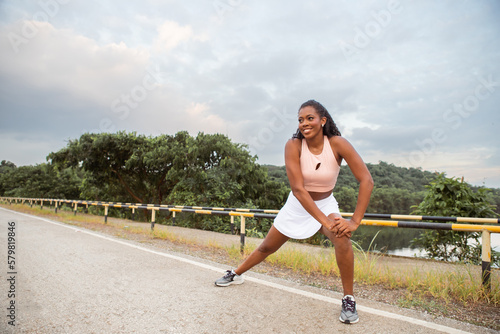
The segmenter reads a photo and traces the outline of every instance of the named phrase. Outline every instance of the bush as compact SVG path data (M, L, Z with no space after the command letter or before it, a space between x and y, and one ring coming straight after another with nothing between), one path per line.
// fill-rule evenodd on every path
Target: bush
M488 200L487 195L489 189L481 188L474 192L468 184L457 178L446 178L444 173L442 173L426 187L427 191L423 201L417 206L413 206L414 210L412 214L438 216L467 217L489 218L499 216L494 211L492 206ZM412 240L412 245L424 248L430 258L442 260L456 260L469 263L477 264L481 264L481 254L480 233L476 232L466 232L435 230L429 230L424 232L421 236ZM500 264L498 252L492 252L492 264L497 266Z

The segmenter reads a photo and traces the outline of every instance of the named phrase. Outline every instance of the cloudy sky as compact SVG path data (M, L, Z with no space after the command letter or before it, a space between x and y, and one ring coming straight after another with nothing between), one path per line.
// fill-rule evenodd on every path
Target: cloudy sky
M298 106L307 99L317 99L329 110L344 136L354 145L366 162L384 161L400 166L443 172L449 176L460 177L473 184L500 188L500 3L494 0L406 1L334 1L178 0L115 1L47 0L36 1L2 0L0 4L0 160L9 160L20 166L45 162L47 154L65 147L68 140L79 138L84 132L113 132L124 130L153 136L186 130L195 136L198 132L227 134L234 142L247 144L262 164L284 165L283 150L286 140L296 131Z

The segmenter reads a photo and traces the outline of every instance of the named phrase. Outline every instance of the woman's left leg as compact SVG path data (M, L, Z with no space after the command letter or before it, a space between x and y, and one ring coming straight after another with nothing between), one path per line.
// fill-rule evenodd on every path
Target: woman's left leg
M356 303L354 299L353 289L354 273L354 254L351 241L349 237L345 236L339 238L331 231L324 227L322 227L321 232L331 240L335 248L335 254L341 277L344 295L342 299L342 306L339 319L342 323L347 323L351 324L356 323L360 320L356 309ZM332 219L339 214L333 214L328 216Z
M340 238L336 237L334 233L323 226L321 229L321 232L330 239L334 246L337 264L340 272L344 295L353 295L354 266L354 254L350 238L345 236ZM331 214L329 217L333 219L334 216L341 216L338 214Z

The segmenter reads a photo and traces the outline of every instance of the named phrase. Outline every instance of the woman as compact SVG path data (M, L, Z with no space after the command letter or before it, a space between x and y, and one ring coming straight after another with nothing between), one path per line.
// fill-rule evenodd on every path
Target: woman
M340 273L344 293L340 321L346 323L355 323L359 320L353 295L354 256L350 238L359 225L367 208L373 186L373 180L364 162L349 142L342 137L328 111L317 101L311 100L304 103L299 109L298 118L299 125L296 134L285 145L285 161L287 174L291 187L291 192L285 204L276 217L273 225L261 245L249 255L237 269L227 271L226 275L215 282L218 287L244 283L242 274L276 251L290 238L299 239L309 238L319 231L329 238L334 245L336 258ZM355 211L350 219L345 219L340 215L338 205L332 194L337 178L342 160L345 160L360 184Z

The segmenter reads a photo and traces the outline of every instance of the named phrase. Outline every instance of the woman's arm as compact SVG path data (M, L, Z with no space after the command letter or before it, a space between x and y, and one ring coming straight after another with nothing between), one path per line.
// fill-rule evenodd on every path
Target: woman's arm
M330 219L319 209L309 193L304 187L304 183L302 173L300 166L300 147L301 143L300 139L290 139L285 146L285 162L287 174L293 194L299 201L307 212L314 218L324 226L329 229L331 229L333 225L333 221Z
M359 183L360 183L356 207L352 217L347 220L340 217L335 218L336 226L332 229L337 235L337 237L348 236L358 228L368 206L374 183L369 171L362 159L351 144L344 138L339 136L335 136L330 139L336 154L346 161L353 174Z

